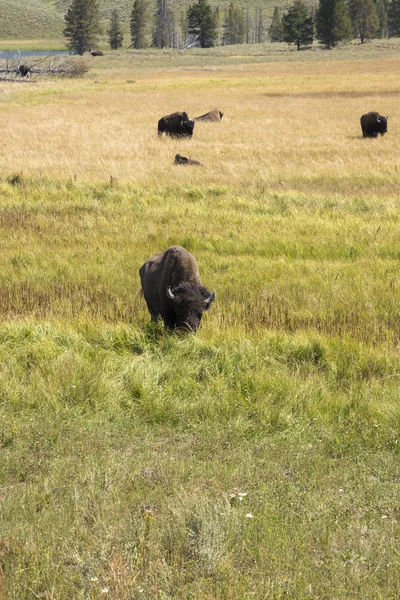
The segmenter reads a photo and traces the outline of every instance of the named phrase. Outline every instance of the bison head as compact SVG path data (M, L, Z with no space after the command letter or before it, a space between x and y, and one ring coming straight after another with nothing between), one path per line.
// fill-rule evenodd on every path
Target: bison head
M186 112L183 112L182 117L180 128L180 135L185 136L192 137L195 123L193 120L189 120L189 118Z
M166 290L166 295L169 301L169 316L170 326L174 328L196 332L198 328L204 312L209 309L216 296L215 292L211 293L205 287L190 283L185 282L180 284L172 289L169 285Z
M379 131L380 134L383 135L387 132L387 125L388 117L385 117L380 115L377 120L377 123Z

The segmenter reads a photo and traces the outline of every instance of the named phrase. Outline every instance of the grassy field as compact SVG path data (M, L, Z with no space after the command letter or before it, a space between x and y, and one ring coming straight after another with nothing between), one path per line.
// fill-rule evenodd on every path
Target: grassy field
M236 48L187 53L123 52L88 61L91 70L80 80L37 78L26 84L0 83L0 244L2 260L0 279L0 599L190 599L397 600L400 596L399 510L400 488L399 318L400 152L398 45L392 41L322 52L301 52ZM140 289L138 269L147 257L177 243L196 255L203 283L218 296L196 336L171 335L150 321ZM196 123L193 140L157 139L157 118L176 110L186 110L192 118L216 107L225 113L221 124ZM389 116L387 135L376 139L362 139L359 116L370 109ZM173 166L176 152L202 161L201 169Z

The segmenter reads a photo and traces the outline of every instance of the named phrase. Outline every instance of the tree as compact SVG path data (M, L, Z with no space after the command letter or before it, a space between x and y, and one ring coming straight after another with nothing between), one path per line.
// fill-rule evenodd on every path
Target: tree
M135 0L132 8L130 25L132 45L136 49L144 48L148 46L147 39L147 33L148 17L147 13L146 0Z
M156 0L155 24L153 36L153 40L152 45L158 48L162 48L169 45L169 41L171 25L170 20L170 12L168 9L168 5L167 0Z
M318 40L327 46L327 48L336 46L337 42L348 40L352 38L352 29L348 9L344 0L319 0L319 7L317 11L316 22L317 36Z
M376 5L379 21L379 38L388 38L388 0L377 0Z
M206 0L198 0L197 4L189 6L187 13L189 34L194 35L198 40L202 48L213 47L217 38L217 22L216 13L213 12L211 7Z
M258 11L257 30L256 34L257 42L258 43L264 43L265 41L265 28L263 15L263 11L261 7L260 6Z
M349 10L355 34L360 37L361 42L362 44L366 38L376 37L379 29L379 20L376 7L373 0L350 0L349 5Z
M275 6L274 10L274 14L272 16L272 20L268 30L269 38L271 42L283 42L283 35L282 14L282 10L279 6Z
M234 7L233 2L231 2L225 18L223 43L224 45L243 44L245 40L246 30L246 26L244 17L243 12L239 9Z
M299 51L301 46L312 45L313 39L313 33L314 25L312 16L311 16L307 7L302 0L295 0L294 4L292 5L287 14L283 16L282 25L283 23L283 41L289 44L294 43L297 47Z
M65 16L65 20L66 26L63 32L64 36L69 40L67 45L70 50L80 55L91 50L92 48L97 46L98 40L98 36L101 32L99 21L99 13L97 0L73 0Z
M107 33L109 37L109 42L111 49L116 50L122 47L123 38L123 34L121 30L119 15L117 9L114 9L112 12L110 22L110 27Z
M400 0L394 0L389 4L388 13L388 25L389 37L400 37Z

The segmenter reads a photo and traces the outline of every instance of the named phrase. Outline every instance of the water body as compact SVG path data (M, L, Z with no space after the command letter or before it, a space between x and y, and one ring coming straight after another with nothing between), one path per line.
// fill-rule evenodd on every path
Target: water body
M0 58L5 60L8 59L12 59L19 56L24 57L29 57L38 56L36 57L51 55L60 55L69 54L70 52L66 50L47 51L43 50L42 51L28 50L22 51L0 51Z

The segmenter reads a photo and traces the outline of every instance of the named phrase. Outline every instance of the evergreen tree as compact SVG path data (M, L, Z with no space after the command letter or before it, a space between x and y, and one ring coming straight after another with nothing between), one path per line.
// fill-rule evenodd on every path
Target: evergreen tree
M98 36L101 32L99 21L99 14L97 0L73 0L65 16L65 20L66 26L63 32L64 36L69 40L67 45L70 50L80 55L89 51L97 45L98 41Z
M265 28L264 24L263 11L261 7L260 6L258 11L257 30L257 43L264 43L265 41Z
M170 19L171 15L168 7L167 0L156 0L155 24L153 36L153 46L158 48L162 48L169 45L169 39L171 31L171 24Z
M283 41L289 44L294 43L297 47L299 51L301 46L312 45L313 39L313 27L314 29L313 19L307 7L302 0L295 0L294 4L292 5L287 14L283 16L282 25L283 23Z
M282 12L281 7L275 6L271 24L268 30L269 36L271 42L283 42L283 31L282 16Z
M109 37L109 42L111 49L116 50L122 47L123 38L123 34L121 30L119 15L117 9L114 9L112 12L110 22L110 27L107 33Z
M352 35L352 29L348 9L344 0L319 0L319 7L317 11L316 21L317 39L328 47L334 47L338 42L351 39Z
M400 37L400 0L394 0L389 4L388 13L388 27L389 37Z
M243 14L241 10L234 7L233 2L231 2L225 18L224 30L223 45L243 44L245 40L246 26Z
M388 37L388 4L387 0L377 0L376 5L378 15L379 23L379 37L384 38Z
M217 38L217 21L216 14L206 0L198 0L197 4L191 5L188 9L187 13L189 34L194 35L198 40L202 48L213 47Z
M377 35L379 28L379 21L376 7L373 0L350 0L349 5L350 14L355 34L360 37L361 43L367 38L375 37Z
M132 46L136 49L144 48L148 46L147 39L147 30L148 20L146 4L146 0L135 0L132 8L130 25Z

